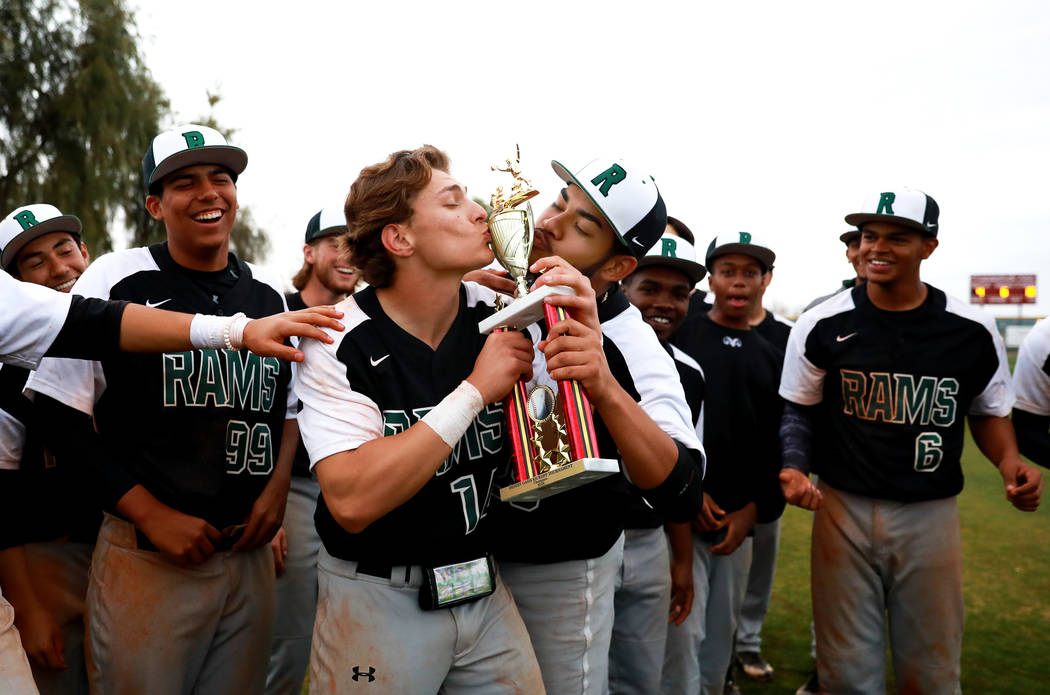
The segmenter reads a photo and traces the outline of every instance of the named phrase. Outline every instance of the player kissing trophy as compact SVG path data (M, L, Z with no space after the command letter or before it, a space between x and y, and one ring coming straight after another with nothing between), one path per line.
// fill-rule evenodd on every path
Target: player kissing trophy
M528 501L541 499L617 472L619 468L616 460L599 458L590 402L580 383L572 379L556 381L557 392L542 382L529 389L524 381L519 380L504 403L515 468L516 482L499 490L503 501ZM514 162L507 160L506 166L492 168L513 175L514 184L506 198L500 185L491 198L491 212L488 219L493 253L515 282L515 300L481 323L478 329L483 333L506 330L518 330L544 319L548 326L569 317L566 309L545 304L544 299L551 294L575 294L570 287L549 285L529 293L526 277L533 242L534 220L529 200L538 193L521 174L519 151Z

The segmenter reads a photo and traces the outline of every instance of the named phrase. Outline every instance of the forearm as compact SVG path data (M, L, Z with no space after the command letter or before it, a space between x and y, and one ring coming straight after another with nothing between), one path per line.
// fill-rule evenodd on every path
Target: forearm
M691 566L693 551L692 528L691 523L666 523L665 528L668 535L671 554L671 560L673 564L685 563Z
M1005 417L985 416L969 416L969 423L974 440L983 454L994 464L998 467L1006 460L1019 460L1020 456L1013 427L1009 419Z
M791 468L799 471L806 475L810 474L810 463L812 455L812 432L813 426L811 409L787 401L784 406L780 424L781 464L782 468Z
M1021 453L1034 462L1045 467L1050 467L1050 416L1037 415L1021 409L1015 408L1013 412L1012 422L1015 430L1018 447Z
M271 479L271 483L276 480L278 484L282 484L287 487L290 483L291 473L294 459L298 445L300 433L297 419L286 419L283 427L281 444L274 470Z
M451 448L426 423L418 422L404 432L370 441L351 451L340 452L318 461L314 468L327 506L335 519L348 531L355 534L410 499L430 480L451 452Z
M679 458L678 447L669 435L664 432L618 384L609 389L609 395L596 405L597 410L614 440L628 475L632 482L643 491L655 488L665 481Z
M190 331L193 315L150 308L136 304L129 304L125 309L120 331L120 346L122 350L132 352L151 352L182 351L192 349L190 338Z

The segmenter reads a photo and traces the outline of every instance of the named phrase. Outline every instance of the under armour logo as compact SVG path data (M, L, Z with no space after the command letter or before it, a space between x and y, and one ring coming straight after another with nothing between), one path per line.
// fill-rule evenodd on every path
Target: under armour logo
M728 336L724 336L722 341L724 345L731 347L738 348L742 347L742 341L740 338Z
M367 679L367 682L374 682L376 679L375 675L376 669L370 666L367 672L362 672L358 666L354 666L353 671L352 680L357 682L362 678Z

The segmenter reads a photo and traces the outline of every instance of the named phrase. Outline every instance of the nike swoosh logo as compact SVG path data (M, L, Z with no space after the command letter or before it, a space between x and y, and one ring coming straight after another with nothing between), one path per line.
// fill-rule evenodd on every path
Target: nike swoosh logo
M638 245L641 246L643 246L643 244L639 239L635 237L636 238L632 238L632 241Z
M370 362L373 367L377 366L385 360L391 355L387 354L379 358L378 360L370 357Z
M157 307L171 300L170 298L153 303L148 300L144 303L148 307Z
M843 342L848 340L857 335L859 333L855 332L844 336L836 336L836 342Z

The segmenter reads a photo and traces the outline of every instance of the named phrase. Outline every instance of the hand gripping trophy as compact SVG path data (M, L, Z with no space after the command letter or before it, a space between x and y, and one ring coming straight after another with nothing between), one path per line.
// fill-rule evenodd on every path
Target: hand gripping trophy
M616 460L599 458L590 403L581 385L575 380L556 381L557 391L544 384L538 384L529 389L524 381L518 381L504 404L517 482L500 489L502 501L527 501L541 499L617 472L619 468ZM534 220L529 200L538 194L520 172L520 150L513 161L507 159L505 167L493 166L493 170L512 174L515 183L506 197L501 185L491 197L491 211L488 221L494 255L516 283L516 299L480 324L481 333L505 330L519 330L544 318L548 326L568 317L566 309L545 304L544 299L551 294L573 294L571 287L546 286L529 293L526 277L533 242Z

